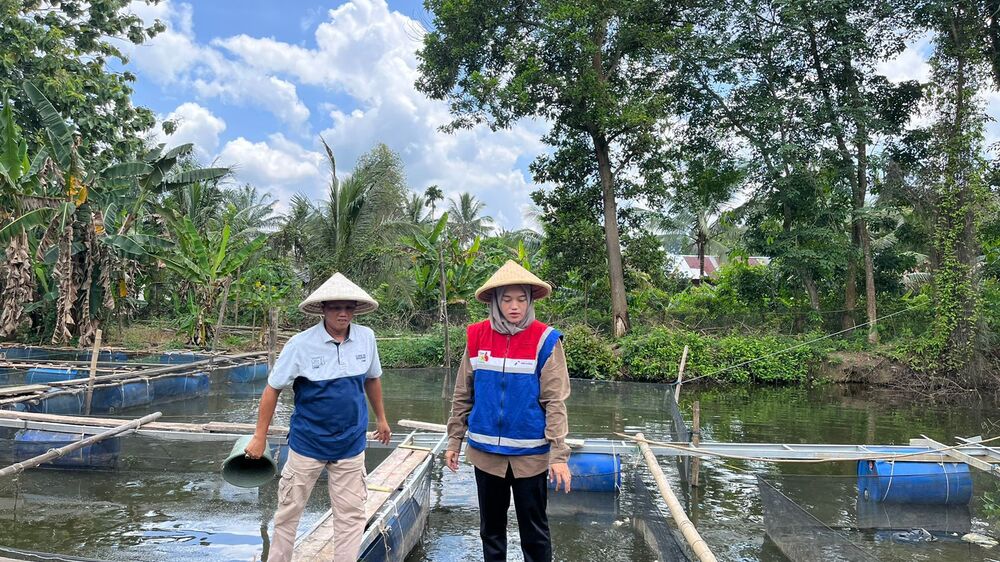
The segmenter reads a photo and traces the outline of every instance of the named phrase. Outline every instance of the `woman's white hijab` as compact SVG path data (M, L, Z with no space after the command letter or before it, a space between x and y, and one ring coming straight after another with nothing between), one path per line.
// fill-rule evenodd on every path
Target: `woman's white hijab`
M512 285L500 286L493 290L493 295L489 303L489 318L492 329L497 332L504 335L515 335L526 329L534 322L535 318L534 304L532 298L532 288L530 285L523 284L519 285ZM514 288L519 288L527 298L527 303L525 313L518 323L511 323L503 314L500 308L500 303L506 291Z

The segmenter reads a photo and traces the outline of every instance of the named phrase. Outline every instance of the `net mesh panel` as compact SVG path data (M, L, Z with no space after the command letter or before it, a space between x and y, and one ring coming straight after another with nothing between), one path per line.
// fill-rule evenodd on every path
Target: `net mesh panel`
M683 443L689 443L691 440L691 433L686 423L678 405L674 398L674 391L672 385L666 392L665 401L672 420L670 437L671 441ZM690 457L679 455L675 456L679 474L683 482L688 482L690 473Z
M833 562L845 562L872 561L877 559L838 531L825 524L785 495L762 476L757 476L757 482L764 515L765 528L768 535L781 552L793 562L822 560Z
M668 513L655 502L656 489L647 485L645 478L653 479L647 470L641 470L637 467L631 471L632 477L625 482L631 482L634 514L633 518L634 526L643 537L646 544L653 552L659 561L664 562L686 561L690 560L673 529L667 522Z

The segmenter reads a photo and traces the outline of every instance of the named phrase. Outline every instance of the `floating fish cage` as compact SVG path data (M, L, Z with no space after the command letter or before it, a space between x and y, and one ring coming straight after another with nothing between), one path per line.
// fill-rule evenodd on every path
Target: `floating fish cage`
M978 537L970 503L973 496L973 478L966 464L953 462L858 461L856 477L840 476L790 475L757 477L767 536L772 545L791 561L831 560L851 562L861 560L965 560L974 537Z
M117 465L121 451L121 438L109 438L73 451L44 465L49 468L80 469L112 469ZM14 457L18 463L43 454L53 449L69 445L86 437L84 434L28 429L16 431L14 438Z
M390 501L388 518L380 525L370 527L363 540L359 560L365 562L404 562L407 556L420 540L425 529L430 506L431 463L429 458L403 487L403 491L395 498Z

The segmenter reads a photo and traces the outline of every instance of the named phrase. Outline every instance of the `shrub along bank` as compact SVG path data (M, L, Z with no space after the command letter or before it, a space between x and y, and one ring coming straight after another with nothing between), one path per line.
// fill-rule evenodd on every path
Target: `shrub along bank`
M718 382L735 383L796 383L806 381L812 368L822 361L826 353L810 345L779 353L804 341L808 336L801 339L766 335L756 336L730 335L715 337L693 332L660 327L649 329L638 328L617 343L585 326L579 325L566 328L564 342L571 377L600 380L630 380L654 382L670 382L675 380L684 345L690 347L684 378L702 376ZM439 367L443 362L443 329L433 333L379 338L379 355L384 368ZM449 331L453 366L464 356L464 329L455 328Z

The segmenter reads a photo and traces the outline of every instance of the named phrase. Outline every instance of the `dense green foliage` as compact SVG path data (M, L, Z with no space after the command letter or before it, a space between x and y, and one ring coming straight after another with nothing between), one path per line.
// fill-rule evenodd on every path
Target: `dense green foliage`
M198 167L192 146L149 146L152 114L131 104L130 76L118 40L139 44L163 29L159 23L146 28L121 2L0 2L0 249L0 337L87 345L106 322L167 318L193 346L213 346L216 324L251 326L255 333L229 339L260 343L274 312L283 326L303 328L315 321L295 309L300 299L337 270L351 277L381 301L379 311L361 320L386 333L418 334L384 341L383 364L398 367L442 365L445 324L453 362L463 355L461 326L487 315L473 293L506 260L516 260L554 285L554 295L536 306L538 318L564 330L567 356L574 377L673 381L684 345L690 348L687 375L735 383L802 382L823 353L836 349L882 354L909 364L919 384L997 385L1000 284L1000 169L986 148L984 98L1000 85L1000 16L991 1L965 0L816 2L811 0L679 3L648 0L425 1L434 25L423 37L416 88L451 105L452 129L482 124L503 129L525 118L543 118L551 127L542 140L551 147L529 167L540 188L531 196L540 230L499 230L482 200L456 186L411 186L400 155L377 143L343 175L326 143L330 185L321 201L296 194L280 216L268 194L228 181L226 169ZM923 83L882 74L910 41L931 36L930 75ZM677 254L696 255L694 281L678 271Z

